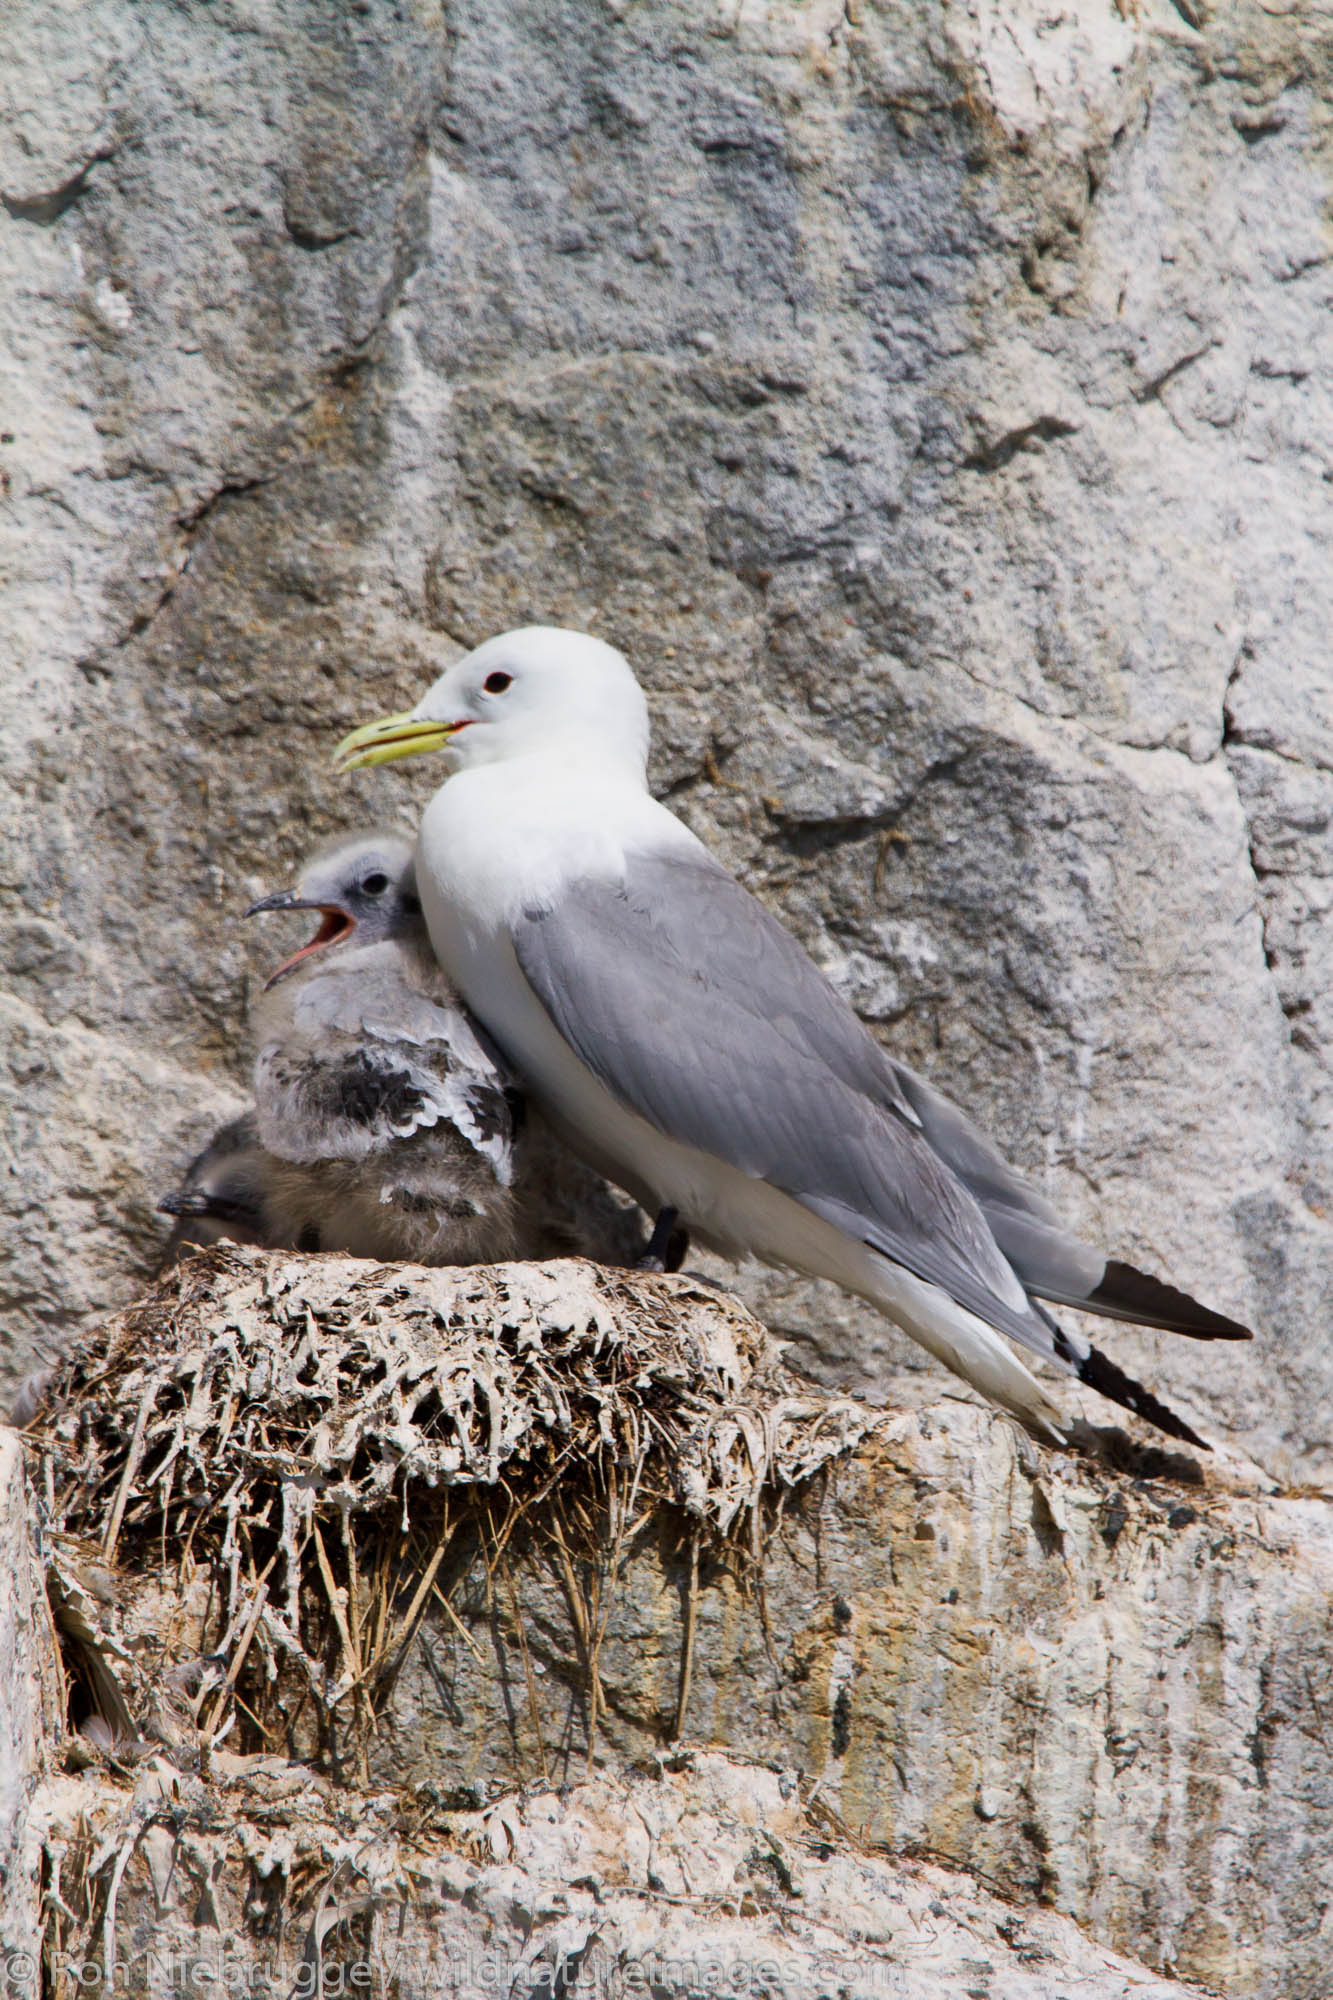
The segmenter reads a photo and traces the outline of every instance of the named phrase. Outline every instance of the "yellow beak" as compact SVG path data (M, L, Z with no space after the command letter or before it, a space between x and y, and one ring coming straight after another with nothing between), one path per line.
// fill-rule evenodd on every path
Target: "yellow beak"
M409 711L355 729L339 743L333 755L333 762L343 771L379 765L410 756L440 749L460 725L415 719Z

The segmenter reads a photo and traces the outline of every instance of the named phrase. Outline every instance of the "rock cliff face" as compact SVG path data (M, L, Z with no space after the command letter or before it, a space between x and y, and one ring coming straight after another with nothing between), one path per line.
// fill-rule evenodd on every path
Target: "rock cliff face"
M1128 1335L1119 1350L1203 1423L1235 1430L1279 1472L1322 1479L1333 1466L1333 1365L1322 1310L1333 1278L1329 850L1333 741L1325 642L1330 623L1330 22L1311 4L902 5L499 0L355 5L20 0L6 10L0 66L1 335L18 368L0 439L10 669L3 690L6 1235L12 1367L129 1293L154 1260L154 1196L237 1095L254 953L236 912L330 828L417 811L429 772L333 781L325 753L346 724L407 701L462 644L529 619L582 624L625 646L651 691L658 785L801 935L879 1033L973 1107L1085 1227L1258 1325L1260 1341L1225 1366ZM826 1379L894 1393L885 1370L916 1363L871 1317L811 1288L755 1279L752 1295Z
M46 1987L62 2000L90 1964L167 1991L165 1967L228 1961L234 1989L292 1991L303 1963L371 1966L373 1991L484 1993L487 1950L509 1965L504 1991L562 1990L553 1965L590 1955L583 1990L785 1994L1168 1995L1179 1979L1250 2000L1325 2000L1333 1890L1332 1678L1327 1640L1333 1537L1326 1499L1272 1494L1237 1466L1133 1449L1123 1435L1086 1433L1080 1454L1052 1452L959 1397L881 1413L785 1378L751 1316L688 1279L603 1274L577 1262L438 1272L222 1249L192 1260L64 1369L28 1442L43 1530L26 1559L17 1479L5 1520L21 1610L0 1630L15 1766L0 1937L31 1952L42 1876ZM58 1627L68 1734L51 1725L52 1636L40 1608L39 1553Z

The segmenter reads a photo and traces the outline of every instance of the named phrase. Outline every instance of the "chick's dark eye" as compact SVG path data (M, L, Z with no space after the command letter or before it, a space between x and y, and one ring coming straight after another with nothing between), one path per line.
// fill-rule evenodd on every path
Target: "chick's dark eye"
M497 671L488 675L483 683L485 691L496 694L504 692L511 684L513 678L510 674Z
M361 886L364 893L374 896L382 895L389 885L388 878L385 874L377 872L369 875L364 879Z

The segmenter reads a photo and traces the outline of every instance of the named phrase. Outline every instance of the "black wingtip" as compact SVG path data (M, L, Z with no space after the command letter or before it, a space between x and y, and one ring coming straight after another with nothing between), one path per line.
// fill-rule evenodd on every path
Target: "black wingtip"
M1086 1357L1078 1362L1076 1371L1080 1380L1111 1400L1128 1409L1166 1434L1206 1452L1212 1449L1188 1425L1142 1385L1122 1370L1109 1357L1092 1347Z
M1199 1339L1252 1340L1251 1329L1200 1304L1184 1292L1119 1260L1108 1260L1100 1283L1085 1302L1088 1310L1111 1313L1139 1323Z

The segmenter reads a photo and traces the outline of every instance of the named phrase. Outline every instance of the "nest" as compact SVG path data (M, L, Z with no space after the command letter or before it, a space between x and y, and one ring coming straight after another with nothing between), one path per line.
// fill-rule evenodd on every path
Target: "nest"
M642 1536L668 1522L691 1570L677 1727L688 1699L695 1594L701 1554L757 1565L765 1533L793 1493L876 1427L873 1411L799 1390L780 1370L760 1324L728 1296L687 1277L649 1277L572 1262L431 1269L268 1254L226 1245L188 1259L63 1367L32 1430L50 1535L52 1601L92 1732L127 1750L147 1738L201 1762L232 1729L246 1748L294 1750L363 1771L375 1717L429 1608L471 1642L452 1605L457 1582L481 1561L488 1591L512 1593L511 1561L542 1562L561 1584L585 1687L590 1745L601 1705L597 1662L619 1571ZM97 1579L115 1569L158 1578L159 1671L146 1683L142 1647L118 1644L98 1606L109 1594Z

